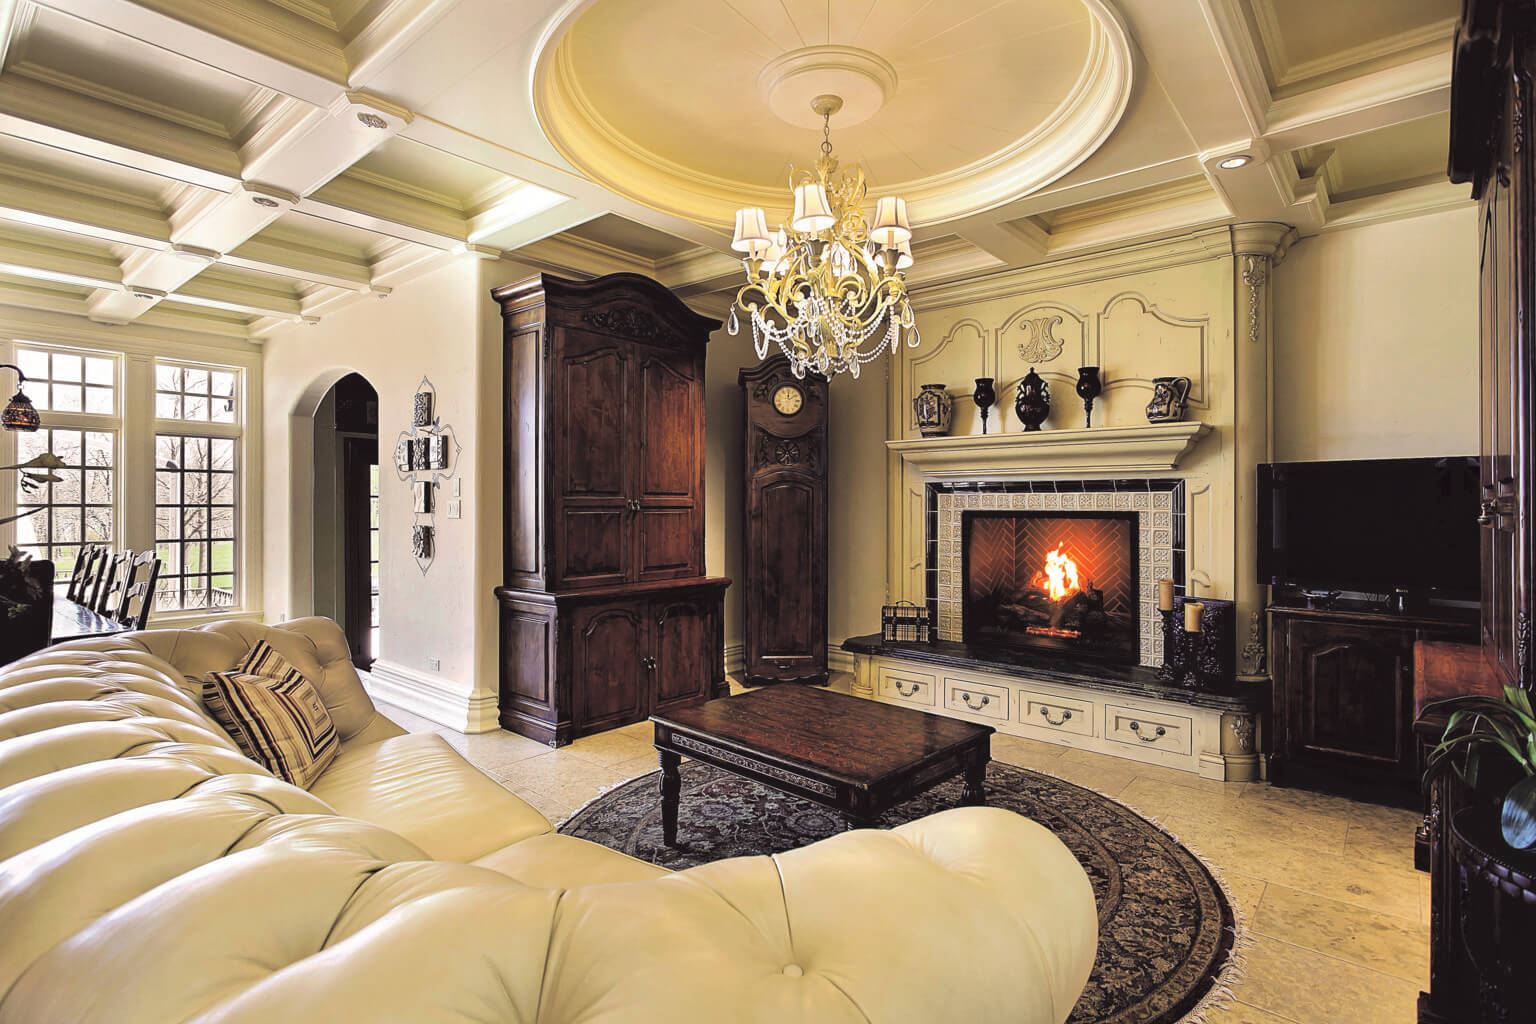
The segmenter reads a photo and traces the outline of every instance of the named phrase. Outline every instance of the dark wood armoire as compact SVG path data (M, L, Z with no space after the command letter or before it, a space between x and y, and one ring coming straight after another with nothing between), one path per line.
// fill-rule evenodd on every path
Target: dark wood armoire
M1536 4L1529 0L1464 0L1454 51L1449 172L1453 181L1470 183L1479 207L1481 398L1482 579L1480 645L1460 648L1425 648L1415 653L1427 666L1418 694L1424 711L1415 727L1425 749L1439 739L1448 716L1429 701L1468 692L1499 693L1505 685L1532 690L1530 620L1536 538L1531 498L1533 343L1530 302L1536 283L1536 209L1533 205L1532 75L1536 72ZM1488 859L1479 831L1494 811L1450 774L1433 785L1415 859L1431 874L1431 988L1419 1000L1420 1024L1536 1020L1536 980L1530 972L1531 935L1536 933L1536 911L1527 882L1536 872L1536 858L1526 857L1523 868Z
M745 489L743 538L744 682L750 686L790 681L820 685L827 681L827 588L828 380L813 373L796 379L785 356L777 356L739 373L746 415Z
M636 274L614 274L583 283L542 275L492 291L503 315L504 470L504 585L496 590L500 621L499 723L505 728L556 746L588 734L643 720L656 710L724 694L723 595L729 580L704 576L705 351L709 335L720 323L692 312L663 285Z

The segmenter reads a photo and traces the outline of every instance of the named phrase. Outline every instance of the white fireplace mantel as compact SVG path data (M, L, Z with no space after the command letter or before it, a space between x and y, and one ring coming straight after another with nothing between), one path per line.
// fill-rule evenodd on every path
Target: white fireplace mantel
M1140 425L895 440L885 442L888 448L927 477L935 479L1015 479L1071 473L1125 472L1144 473L1172 470L1212 429L1210 425L1199 422L1175 422Z

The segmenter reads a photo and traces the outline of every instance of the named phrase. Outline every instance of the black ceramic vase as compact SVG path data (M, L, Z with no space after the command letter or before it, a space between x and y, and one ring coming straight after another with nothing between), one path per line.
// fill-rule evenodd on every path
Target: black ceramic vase
M1015 403L1015 411L1026 432L1031 431L1039 431L1050 410L1050 385L1032 368L1018 385Z
M983 434L987 434L987 420L990 408L996 403L996 395L993 384L993 378L976 378L975 383L975 390L972 397L980 412Z
M1075 388L1077 394L1083 400L1086 415L1085 422L1085 427L1091 427L1091 414L1094 401L1102 392L1102 384L1098 366L1085 366L1078 369L1079 376Z

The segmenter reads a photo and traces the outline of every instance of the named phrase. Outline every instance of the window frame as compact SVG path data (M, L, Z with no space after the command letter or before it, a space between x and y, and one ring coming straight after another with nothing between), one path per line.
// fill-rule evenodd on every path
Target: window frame
M161 436L218 438L234 441L233 503L234 519L234 603L227 607L157 609L153 614L158 618L173 620L178 617L238 614L246 610L248 602L245 527L247 521L246 478L250 462L245 444L248 392L246 368L240 365L158 354L149 361L149 378L145 401L150 414L147 419L151 480L148 495L149 545L156 548L163 543L157 536L156 513L159 508L174 507L185 509L186 505L164 506L157 501L153 474L160 472L156 455ZM235 376L234 392L235 412L233 423L223 423L207 420L168 419L158 417L158 369L163 365L217 372L232 372ZM185 567L172 576L182 578ZM209 536L209 556L211 562L212 540Z

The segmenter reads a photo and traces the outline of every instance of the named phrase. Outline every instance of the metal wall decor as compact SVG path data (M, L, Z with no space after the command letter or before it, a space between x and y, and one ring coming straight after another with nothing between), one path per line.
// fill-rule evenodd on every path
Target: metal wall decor
M434 560L437 548L435 516L443 497L440 490L456 477L461 450L453 428L441 420L435 387L423 376L412 398L412 421L409 429L401 431L397 438L394 461L398 478L410 486L414 519L411 530L411 550L419 568L425 574Z

